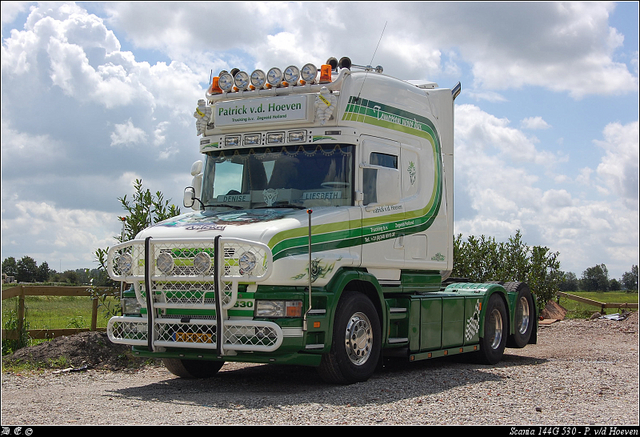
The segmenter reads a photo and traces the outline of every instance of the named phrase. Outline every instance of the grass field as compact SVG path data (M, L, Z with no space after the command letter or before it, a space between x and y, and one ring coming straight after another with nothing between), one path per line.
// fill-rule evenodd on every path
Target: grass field
M590 292L579 291L567 293L599 302L608 303L638 303L638 293L614 292ZM566 318L589 318L596 312L600 312L600 307L590 305L572 300L567 298L562 297L558 300L560 305L567 310ZM619 313L622 309L611 308L607 308L605 313L610 314Z

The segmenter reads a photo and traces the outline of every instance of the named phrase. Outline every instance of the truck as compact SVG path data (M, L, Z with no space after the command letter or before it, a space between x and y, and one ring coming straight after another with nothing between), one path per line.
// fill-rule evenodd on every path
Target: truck
M489 366L501 360L506 347L521 348L538 340L535 296L525 282L474 282L453 278L454 101L462 89L459 81L453 88L441 88L434 82L402 80L385 74L381 66L355 65L346 56L325 63L247 72L236 69L215 76L194 114L201 158L191 168L192 184L184 190L184 213L144 229L134 239L112 246L108 252L108 273L112 279L127 284L121 297L122 315L109 319L107 331L111 342L130 345L135 355L161 359L170 372L182 378L207 378L216 374L225 362L237 362L313 366L327 383L350 384L369 380L385 359L416 361L466 353Z

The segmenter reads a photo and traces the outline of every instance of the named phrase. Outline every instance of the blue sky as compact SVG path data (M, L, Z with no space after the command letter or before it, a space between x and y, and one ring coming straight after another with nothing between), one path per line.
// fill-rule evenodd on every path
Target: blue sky
M57 270L96 267L93 251L113 244L121 226L116 216L124 212L116 198L133 192L132 182L139 177L150 191L160 191L180 207L192 162L199 159L194 113L197 100L203 97L211 73L236 67L247 70L311 62L321 65L329 57L349 56L355 64L383 65L385 73L407 80L431 80L446 88L462 82L462 94L456 99L455 156L456 234L491 236L503 242L520 230L527 245L541 245L560 253L561 269L580 276L586 268L605 263L611 278L619 278L638 261L638 3L528 3L313 2L185 3L155 2L64 3L2 2L2 259L27 255Z

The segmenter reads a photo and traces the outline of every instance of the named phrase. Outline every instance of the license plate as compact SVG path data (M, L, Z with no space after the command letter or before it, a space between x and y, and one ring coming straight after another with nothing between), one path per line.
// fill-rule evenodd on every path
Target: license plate
M212 335L207 333L194 333L176 332L175 337L175 342L199 343L213 343Z

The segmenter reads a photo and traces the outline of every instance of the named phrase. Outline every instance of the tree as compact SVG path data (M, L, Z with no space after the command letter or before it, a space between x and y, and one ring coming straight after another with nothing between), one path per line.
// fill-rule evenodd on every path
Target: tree
M36 276L36 281L41 282L46 282L49 280L50 270L47 262L46 261L41 264L41 265L37 267Z
M2 261L2 273L6 274L8 276L17 276L17 265L16 261L14 257L9 257Z
M559 285L559 290L564 292L573 291L579 291L579 281L575 273L571 272L564 272L563 276Z
M605 264L600 264L586 269L582 274L581 285L582 290L587 291L600 291L605 292L609 290L609 283L608 270Z
M36 280L37 270L37 265L36 261L32 258L26 255L17 262L17 269L16 280L19 282L33 282Z
M141 231L151 225L175 216L180 214L180 209L174 205L170 204L170 200L165 200L163 194L159 191L153 194L148 190L143 188L142 180L136 179L134 183L134 192L131 203L127 198L127 195L118 198L122 206L129 214L123 217L119 217L123 224L123 230L122 234L114 237L118 242L122 242L131 240ZM107 255L109 248L104 249L98 248L94 254L99 265L98 269L106 272ZM114 285L112 281L105 281L111 285ZM104 279L106 275L100 275Z
M622 283L628 292L638 292L638 265L633 265L630 272L625 272L622 277Z
M506 243L496 243L495 238L482 236L478 237L470 236L465 243L460 235L454 237L454 265L452 276L466 278L474 282L498 281L511 282L527 282L531 289L536 295L539 309L543 308L547 302L555 297L563 278L563 274L559 269L558 252L550 252L548 248L538 246L530 247L522 241L522 235L518 229L515 236L511 236Z

